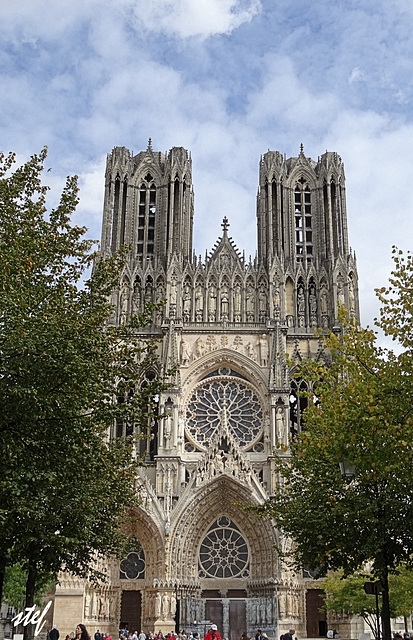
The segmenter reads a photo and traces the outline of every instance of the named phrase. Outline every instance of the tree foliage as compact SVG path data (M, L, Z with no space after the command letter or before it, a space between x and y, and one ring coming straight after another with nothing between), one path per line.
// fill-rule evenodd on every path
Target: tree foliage
M365 592L364 585L371 577L368 572L357 572L344 578L342 570L329 574L323 582L325 610L337 615L348 614L362 617L371 630L374 637L378 637L376 610L376 597ZM409 617L413 608L413 572L402 566L397 574L390 574L389 579L389 596L391 617L395 618L399 616Z
M305 415L305 428L291 444L290 457L282 452L278 457L279 484L275 495L258 510L261 515L268 515L294 542L294 559L297 567L332 569L343 569L345 575L350 575L371 561L373 578L381 581L388 593L388 574L397 571L401 564L412 566L413 550L413 446L412 384L413 378L413 257L394 250L395 265L389 287L377 291L382 304L379 327L399 343L400 353L379 346L374 331L363 328L342 309L341 313L342 331L338 334L331 332L322 338L327 352L331 354L331 362L307 360L297 364L297 375L310 381L318 402L309 402ZM338 463L345 459L355 467L355 479L349 483L342 477Z
M139 424L145 434L154 395L164 387L165 379L159 376L141 388L142 377L148 369L157 367L157 343L146 337L145 326L151 320L151 308L125 326L115 327L107 323L113 308L109 300L118 283L127 250L105 261L93 251L93 243L85 237L86 228L70 224L78 202L77 177L68 178L58 206L48 213L46 205L47 188L41 181L46 150L21 167L13 168L13 154L0 157L0 405L0 454L2 461L0 488L0 570L17 561L28 572L27 605L32 604L36 576L56 572L62 567L81 575L94 577L93 561L100 556L117 553L124 542L119 530L119 519L136 499L136 458L133 438L108 439L108 432L116 419ZM116 396L123 396L126 402L116 403ZM93 274L83 281L93 264Z

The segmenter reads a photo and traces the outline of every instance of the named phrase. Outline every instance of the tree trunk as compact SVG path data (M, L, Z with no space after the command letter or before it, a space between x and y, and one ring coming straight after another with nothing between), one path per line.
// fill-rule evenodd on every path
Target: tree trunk
M2 603L2 594L4 582L4 578L5 572L3 565L0 570L0 607Z
M381 579L382 587L382 640L391 640L391 622L390 615L389 594L388 573L387 568L383 572Z
M33 607L34 603L35 591L36 580L37 574L37 567L36 563L30 563L29 565L27 578L26 585L26 600L25 605L26 609ZM34 636L34 624L29 624L26 626L24 626L24 640L32 640Z

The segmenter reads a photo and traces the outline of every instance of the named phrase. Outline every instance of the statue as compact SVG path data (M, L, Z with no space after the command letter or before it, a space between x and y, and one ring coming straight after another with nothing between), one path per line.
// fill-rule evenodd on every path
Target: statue
M203 289L202 287L199 283L195 291L195 310L196 320L198 321L202 321L203 317L203 310L204 298Z
M184 339L182 339L181 344L181 363L182 365L186 365L189 363L190 359L190 346L188 342Z
M287 444L287 440L285 426L285 414L283 405L277 405L276 412L276 428L277 442L281 444Z
M300 314L304 314L305 310L305 298L303 288L300 284L297 295L297 303L298 313Z
M264 335L260 337L259 342L260 353L261 361L261 365L263 366L267 366L268 362L268 353L269 355L267 337Z
M215 321L216 317L216 300L217 294L216 289L213 283L212 282L209 288L208 311L208 319L211 321Z
M189 320L190 316L191 308L191 291L189 286L187 282L184 287L183 300L183 315L186 320Z
M327 287L324 281L321 286L320 297L320 304L321 314L325 316L328 312L327 288Z
M252 285L248 285L246 295L246 309L247 321L251 322L254 321L255 313L255 293L253 288Z
M266 316L265 315L267 310L267 296L265 291L265 287L263 283L261 283L259 293L259 309L260 319L261 319Z
M224 285L221 291L221 317L228 317L229 307L228 289L226 285Z
M241 310L241 287L239 283L237 283L234 290L234 312L235 314L239 314Z
M124 285L121 292L120 299L120 324L125 324L127 320L128 308L128 303L129 291L127 285Z
M349 284L349 307L350 315L353 316L355 315L355 304L354 285L352 280L350 277Z

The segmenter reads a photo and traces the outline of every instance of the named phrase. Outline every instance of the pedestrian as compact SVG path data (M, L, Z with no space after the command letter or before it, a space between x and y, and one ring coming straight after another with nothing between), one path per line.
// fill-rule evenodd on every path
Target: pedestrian
M49 640L59 640L59 635L60 635L58 630L57 625L53 625L53 627L51 631L50 629L49 636Z
M76 628L76 640L89 640L89 635L86 628L84 624L78 624Z
M102 640L101 634L98 628L94 635L94 640Z
M295 628L290 628L288 633L285 633L283 637L284 640L294 640L293 635L294 637L295 632Z
M262 640L262 636L261 629L258 629L255 635L255 640ZM247 637L247 635L245 631L242 637Z
M215 624L211 624L211 626L208 632L205 636L204 640L221 640L221 636L218 632L217 627Z

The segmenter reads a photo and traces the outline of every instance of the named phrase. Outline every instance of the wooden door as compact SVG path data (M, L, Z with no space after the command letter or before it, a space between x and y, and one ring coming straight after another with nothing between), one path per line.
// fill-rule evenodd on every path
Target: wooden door
M320 589L309 589L306 594L306 619L307 637L312 638L325 637L327 632L326 614L325 611L320 612L320 608L323 608L324 602L322 596L324 592Z
M243 633L247 631L246 626L246 600L230 600L229 613L229 640L240 640Z
M141 629L141 591L122 591L121 608L121 615L120 628L125 628L132 632L137 631L139 635Z

